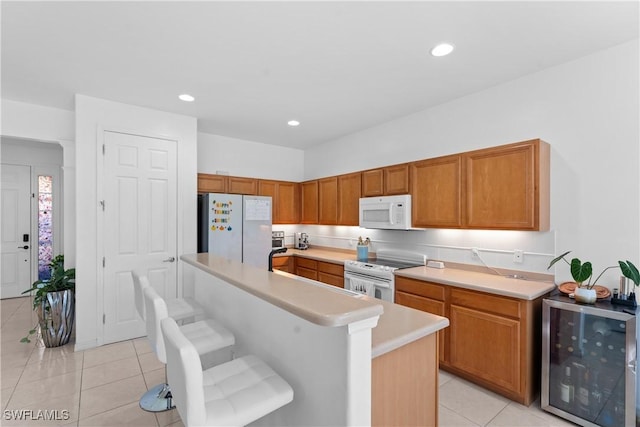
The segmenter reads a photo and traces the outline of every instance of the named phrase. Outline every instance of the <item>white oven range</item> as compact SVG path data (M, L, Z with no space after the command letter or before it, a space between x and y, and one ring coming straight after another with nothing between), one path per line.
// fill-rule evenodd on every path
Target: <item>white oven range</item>
M377 258L364 261L347 260L344 264L344 288L353 291L369 295L390 302L394 302L395 286L394 271L403 268L407 268L426 265L426 256L417 253L402 251L380 249L377 253Z

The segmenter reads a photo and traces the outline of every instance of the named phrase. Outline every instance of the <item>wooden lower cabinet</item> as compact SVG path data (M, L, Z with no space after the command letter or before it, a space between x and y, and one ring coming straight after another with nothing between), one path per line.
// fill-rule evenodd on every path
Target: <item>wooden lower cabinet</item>
M343 288L344 286L344 266L340 264L336 264L325 262L319 261L317 262L318 266L318 281L338 287Z
M305 258L295 257L295 274L299 276L314 280L318 280L317 265L317 261Z
M289 273L294 273L292 263L293 265L293 260L291 256L278 256L273 258L273 269L283 271Z
M344 285L344 267L340 264L336 264L299 257L295 257L295 274L307 278L342 288Z
M437 340L434 333L387 353L372 359L372 384L371 403L372 407L371 426L438 426L438 361L436 356Z
M441 332L439 342L441 347L439 354L441 368L485 387L522 404L529 405L536 399L539 391L540 373L541 302L546 295L532 301L524 300L401 277L396 277L396 303L449 318L450 326Z

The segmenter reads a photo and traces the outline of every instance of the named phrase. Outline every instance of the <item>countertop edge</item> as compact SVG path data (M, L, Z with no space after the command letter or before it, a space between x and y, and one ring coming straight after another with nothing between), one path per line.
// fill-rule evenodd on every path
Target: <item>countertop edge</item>
M408 333L389 340L372 347L372 359L393 351L401 347L444 329L450 325L449 319L442 316L442 320L430 324L418 329L416 329Z
M257 288L246 284L234 277L201 262L197 258L197 254L187 254L180 257L182 261L196 268L221 279L257 297L310 322L321 326L332 327L338 327L345 326L351 323L370 318L382 316L384 310L382 305L361 300L363 304L360 308L337 315L333 314L323 315L309 312L292 303L280 298L274 297L268 293L262 292ZM294 280L283 276L282 280ZM246 266L246 268L255 268L250 266ZM341 297L349 298L346 295ZM313 286L308 283L307 286Z

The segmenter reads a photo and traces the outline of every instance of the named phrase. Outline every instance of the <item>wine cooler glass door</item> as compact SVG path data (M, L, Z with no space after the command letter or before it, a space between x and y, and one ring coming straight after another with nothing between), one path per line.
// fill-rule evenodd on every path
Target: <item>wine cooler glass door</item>
M544 409L583 425L614 426L634 425L635 417L635 379L628 373L635 360L635 321L629 320L625 314L606 310L590 311L577 304L559 303L545 300L545 306L543 312L544 333L543 340L543 378L541 403ZM550 307L548 303L558 303Z

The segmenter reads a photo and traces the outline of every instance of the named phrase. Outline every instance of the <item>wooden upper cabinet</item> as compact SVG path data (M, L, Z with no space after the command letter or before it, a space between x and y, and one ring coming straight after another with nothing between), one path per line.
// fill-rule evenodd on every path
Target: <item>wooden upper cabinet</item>
M300 183L301 199L301 209L300 222L304 224L318 224L318 181L316 180Z
M258 195L258 180L254 178L234 177L229 176L228 179L228 188L227 192L233 194L254 195Z
M198 193L226 193L227 191L228 176L224 175L206 174L202 173L198 173L197 178L197 189Z
M465 153L466 171L466 212L468 228L496 229L549 230L549 182L550 150L548 144L537 139Z
M409 183L409 164L401 164L375 169L369 170L362 172L362 197L371 197L387 195L393 195L406 194L410 192Z
M300 210L299 208L300 202L300 186L298 183L290 182L278 182L278 198L277 203L278 223L285 224L294 224L298 223L300 218L299 214Z
M415 162L410 165L411 173L412 219L413 227L426 227L459 228L463 226L463 210L461 205L463 198L463 163L460 154Z
M371 197L380 196L384 195L384 169L373 169L362 172L362 197Z
M390 166L384 168L384 195L391 195L408 194L410 190L409 185L409 164L401 164L399 165Z
M333 225L338 224L338 178L334 176L334 177L325 178L318 180L318 208L319 216L318 220L319 224Z
M272 197L272 224L290 224L299 222L299 210L300 199L299 184L292 182L268 180L259 180L258 185L258 195Z
M338 200L338 218L337 223L340 225L350 225L355 226L359 225L359 200L361 196L361 192L362 174L358 172L338 176L338 192L337 196Z

